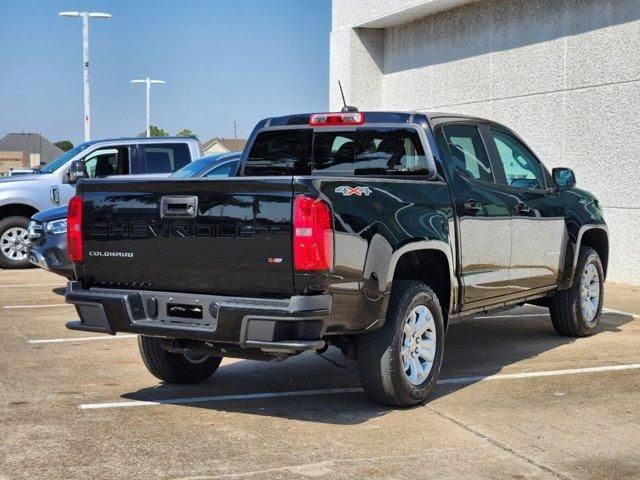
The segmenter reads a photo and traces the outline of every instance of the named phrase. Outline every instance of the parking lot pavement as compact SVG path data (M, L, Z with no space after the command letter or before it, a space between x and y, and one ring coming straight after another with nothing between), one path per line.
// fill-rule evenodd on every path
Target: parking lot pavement
M640 318L624 313L605 312L601 331L591 338L569 339L556 336L544 309L529 306L452 325L448 333L442 379L429 404L407 410L392 410L370 403L360 390L353 364L332 348L322 356L307 353L280 363L225 360L212 380L196 386L161 385L142 365L134 336L103 337L65 330L64 322L75 317L75 311L62 303L63 279L36 269L16 272L0 271L0 479L195 479L237 478L256 479L305 478L640 478ZM640 313L640 301L614 287L612 309Z

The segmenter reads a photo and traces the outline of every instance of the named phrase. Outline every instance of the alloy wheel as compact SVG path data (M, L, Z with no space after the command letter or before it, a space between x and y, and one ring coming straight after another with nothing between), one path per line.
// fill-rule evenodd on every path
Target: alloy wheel
M595 320L598 310L600 301L600 280L597 268L593 263L588 263L583 270L580 287L580 305L583 318L588 324Z
M418 305L412 309L405 321L402 336L401 356L404 373L408 381L414 385L420 385L427 379L432 369L436 351L436 330L433 316L429 309L423 305Z
M12 227L5 231L0 238L0 250L4 256L13 261L21 261L27 258L27 247L29 243L28 238L28 233L25 228L17 227Z

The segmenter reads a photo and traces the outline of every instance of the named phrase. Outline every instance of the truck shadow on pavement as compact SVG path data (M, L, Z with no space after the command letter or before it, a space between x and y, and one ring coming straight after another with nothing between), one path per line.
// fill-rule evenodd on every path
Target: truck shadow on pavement
M275 417L322 423L352 425L389 413L392 409L371 403L362 391L307 395L239 399L189 403L180 400L193 398L331 389L351 389L360 387L355 364L343 356L339 350L331 348L322 355L307 353L276 363L240 361L222 365L210 380L201 384L187 386L163 384L123 394L123 398L141 401L156 401L188 407ZM608 341L600 337L607 332L619 332L621 326L633 320L632 316L613 313L604 313L599 332L591 337L579 339L557 336L546 313L537 307L523 307L508 314L522 316L487 318L471 318L450 326L447 334L444 363L440 379L451 379L465 377L480 377L463 383L438 385L430 397L430 401L452 394L473 384L483 378L501 373L508 366L533 358L562 346L577 343L576 348L581 349L590 342ZM578 350L568 358L562 357L564 363L557 369L595 366L587 363L594 355L585 356L585 363L580 363L582 353ZM554 367L545 366L534 370L553 370Z

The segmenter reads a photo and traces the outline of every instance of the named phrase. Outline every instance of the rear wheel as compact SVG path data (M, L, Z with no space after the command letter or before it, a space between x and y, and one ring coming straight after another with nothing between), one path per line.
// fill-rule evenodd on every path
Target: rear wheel
M23 268L30 266L27 249L28 243L28 234L27 230L29 218L18 216L4 218L0 223L0 268L12 269Z
M138 340L139 348L143 361L149 372L159 379L171 383L196 383L201 382L207 379L216 371L223 358L189 353L182 354L178 353L170 352L163 348L161 339L154 337L150 337L139 335Z
M441 368L444 350L444 324L442 312L437 296L428 286L416 281L401 281L396 284L388 309L386 321L383 327L373 332L360 335L357 339L356 357L359 375L365 391L372 399L381 404L398 407L406 407L424 402L435 386Z
M550 303L550 313L553 326L559 335L574 337L583 337L591 335L595 332L599 324L603 302L603 293L604 275L599 255L595 250L589 247L581 247L572 286L566 290L558 291Z

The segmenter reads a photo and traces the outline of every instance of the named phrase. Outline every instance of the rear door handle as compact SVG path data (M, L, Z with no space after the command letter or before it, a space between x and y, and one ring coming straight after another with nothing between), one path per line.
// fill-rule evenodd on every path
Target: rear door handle
M526 204L522 203L518 203L515 207L516 212L521 215L529 214L531 210Z
M179 196L165 196L161 198L160 207L160 214L161 218L193 218L197 216L198 208L198 196L193 196L181 195Z
M481 207L475 200L471 199L464 203L465 210L470 213L476 213L480 211Z

